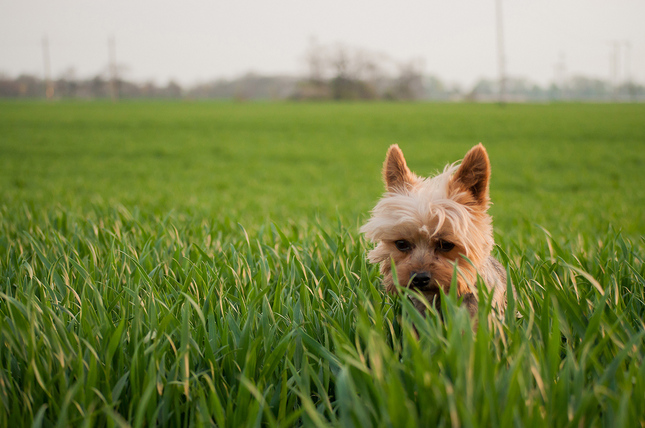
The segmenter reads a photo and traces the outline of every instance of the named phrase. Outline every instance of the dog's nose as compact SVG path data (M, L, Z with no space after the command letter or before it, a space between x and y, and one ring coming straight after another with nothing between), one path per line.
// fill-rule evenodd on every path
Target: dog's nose
M431 279L430 275L426 272L413 272L412 275L412 281L411 285L416 288L421 288L426 286L429 285Z

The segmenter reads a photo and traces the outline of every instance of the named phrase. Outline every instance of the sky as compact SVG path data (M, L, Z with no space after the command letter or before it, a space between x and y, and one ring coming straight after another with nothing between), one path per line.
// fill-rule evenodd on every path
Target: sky
M108 38L114 37L117 62L125 79L142 82L149 80L163 84L172 79L185 85L221 78L231 78L246 73L305 75L304 55L312 39L322 46L340 44L383 54L397 61L422 60L424 73L435 75L447 82L470 85L482 78L495 78L499 75L496 23L496 0L318 0L182 0L0 0L0 73L16 76L21 73L43 76L43 37L48 40L52 76L56 78L73 69L78 78L92 77L108 68ZM611 58L618 41L618 79L645 83L645 0L501 0L505 64L508 76L526 78L543 85L554 81L557 64L562 63L565 76L582 75L610 80L612 76Z

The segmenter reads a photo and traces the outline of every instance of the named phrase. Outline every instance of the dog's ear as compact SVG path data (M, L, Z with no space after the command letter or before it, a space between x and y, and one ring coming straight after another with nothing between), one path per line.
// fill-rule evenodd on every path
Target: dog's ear
M477 204L488 207L489 197L490 162L484 146L480 143L469 151L464 158L461 164L452 178L451 185L460 190L469 192L473 197Z
M383 175L386 187L389 192L399 192L404 190L416 181L416 176L408 169L403 153L396 143L389 148L383 168Z

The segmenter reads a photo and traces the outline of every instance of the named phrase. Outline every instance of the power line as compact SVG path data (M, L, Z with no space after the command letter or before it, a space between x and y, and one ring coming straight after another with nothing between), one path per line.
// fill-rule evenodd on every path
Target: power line
M498 55L499 77L499 103L504 104L506 100L506 83L505 62L504 45L503 38L502 5L501 0L496 0L496 10L497 32Z

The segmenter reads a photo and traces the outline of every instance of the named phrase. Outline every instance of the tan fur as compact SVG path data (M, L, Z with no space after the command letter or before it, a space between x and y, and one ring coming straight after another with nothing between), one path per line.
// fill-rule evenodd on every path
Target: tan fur
M392 192L405 189L417 182L417 177L409 170L403 154L398 145L394 144L389 148L383 170L383 175L387 190Z
M494 290L493 305L503 312L505 305L506 276L503 267L490 255L493 247L492 221L487 211L489 206L489 195L490 163L484 146L480 143L468 152L459 166L449 165L437 176L425 179L417 176L409 170L402 152L397 145L390 146L385 160L383 174L387 192L371 212L371 218L360 230L366 237L378 245L368 254L369 262L380 263L385 289L395 294L396 288L391 270L393 260L399 284L409 287L416 287L431 302L438 303L439 287L448 294L455 264L458 270L457 294L463 297L473 315L476 307L477 290L476 288L478 273L488 288ZM414 278L423 275L429 276L429 283L417 284ZM401 251L397 248L397 241L409 243L410 250ZM414 302L418 309L422 309L420 302Z

